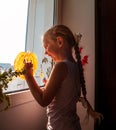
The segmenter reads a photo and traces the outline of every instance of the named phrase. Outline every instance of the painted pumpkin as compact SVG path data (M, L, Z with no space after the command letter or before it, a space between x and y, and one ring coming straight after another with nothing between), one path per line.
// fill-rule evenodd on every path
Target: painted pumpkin
M14 61L14 67L15 71L20 72L22 72L24 68L24 61L31 62L33 65L33 75L34 75L38 67L38 59L35 53L31 52L20 52L16 57ZM24 75L23 75L18 76L22 79L26 79L24 77Z

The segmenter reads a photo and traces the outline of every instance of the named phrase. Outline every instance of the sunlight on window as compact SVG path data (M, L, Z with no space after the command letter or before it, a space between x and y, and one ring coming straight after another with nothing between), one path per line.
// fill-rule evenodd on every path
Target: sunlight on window
M0 51L0 72L1 72L7 69L12 67L14 65L14 61L18 53L22 51L25 51L25 47L26 29L27 23L28 5L28 0L1 0L0 3L0 46L1 44ZM9 84L9 89L8 87L7 91L14 91L19 89L24 88L25 84L25 82L18 78L17 77L14 81Z
M0 63L8 63L12 65L14 64L14 60L17 54L22 51L25 51L25 47L26 29L27 18L28 4L28 0L1 0L0 3L0 45L1 43L0 52Z
M4 72L10 68L14 69L14 61L16 57L20 52L29 50L30 51L34 52L37 56L39 60L38 70L34 76L40 86L44 86L49 76L52 66L52 62L50 58L45 56L41 41L39 38L45 31L46 30L53 25L54 7L54 0L0 0L0 46L1 44L0 51L0 73ZM3 92L12 93L22 91L29 89L27 83L23 80L18 77L8 84L8 88Z

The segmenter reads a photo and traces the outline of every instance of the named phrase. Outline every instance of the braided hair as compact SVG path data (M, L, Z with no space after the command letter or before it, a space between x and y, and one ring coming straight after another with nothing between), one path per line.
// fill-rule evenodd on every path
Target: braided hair
M102 114L95 111L94 110L87 99L86 94L87 96L86 85L84 76L84 72L81 60L81 57L79 47L79 42L82 36L81 34L77 35L76 34L76 38L72 32L67 26L63 25L55 25L46 32L45 35L50 34L48 35L52 38L51 39L55 41L58 36L61 36L69 45L71 49L74 48L75 55L75 59L73 56L75 62L79 68L80 77L80 81L82 96L80 95L79 101L82 103L83 107L87 109L87 115L88 119L90 114L94 119L99 121L100 122L102 118L103 120L103 116Z

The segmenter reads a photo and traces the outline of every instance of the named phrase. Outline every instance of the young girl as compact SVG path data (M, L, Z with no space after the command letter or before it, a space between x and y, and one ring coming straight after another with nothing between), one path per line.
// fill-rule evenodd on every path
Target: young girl
M80 120L76 112L76 103L79 101L86 102L85 104L89 106L87 110L93 110L88 102L87 103L86 96L86 92L85 83L81 61L78 44L73 34L69 28L67 26L63 25L56 25L51 28L46 32L45 33L43 39L43 45L45 50L45 54L49 55L53 60L54 61L54 65L48 80L44 88L40 88L33 76L33 67L32 63L25 62L25 78L27 82L32 94L37 101L41 106L46 107L47 105L47 115L48 117L47 130L81 130L80 121ZM81 98L81 89L84 98ZM74 55L73 52L75 52L75 54L76 60L73 55Z

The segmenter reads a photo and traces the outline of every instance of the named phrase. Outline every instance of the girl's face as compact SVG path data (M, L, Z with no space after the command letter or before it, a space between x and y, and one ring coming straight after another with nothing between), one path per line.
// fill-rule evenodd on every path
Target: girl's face
M45 50L45 54L46 54L51 57L54 61L57 61L58 59L58 52L59 48L57 43L58 42L53 40L49 37L51 36L44 36L43 41L43 46Z

